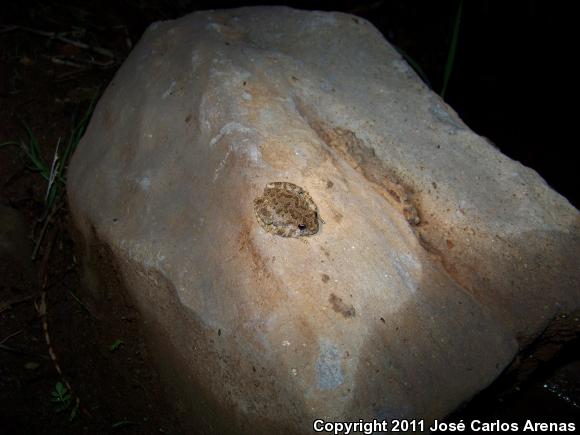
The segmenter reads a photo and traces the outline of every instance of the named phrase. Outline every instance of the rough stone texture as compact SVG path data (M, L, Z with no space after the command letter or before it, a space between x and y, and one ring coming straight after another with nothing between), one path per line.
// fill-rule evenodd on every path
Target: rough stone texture
M307 433L313 419L432 418L444 416L493 381L519 351L561 314L577 315L580 303L579 212L531 170L501 154L483 138L473 133L443 101L425 87L399 55L368 22L350 15L265 7L197 13L150 27L109 86L70 165L68 192L95 301L124 286L147 324L170 394L186 425L217 433ZM291 182L307 190L324 220L317 234L298 238L273 236L257 224L252 202L273 181ZM109 277L112 270L121 278L117 282Z

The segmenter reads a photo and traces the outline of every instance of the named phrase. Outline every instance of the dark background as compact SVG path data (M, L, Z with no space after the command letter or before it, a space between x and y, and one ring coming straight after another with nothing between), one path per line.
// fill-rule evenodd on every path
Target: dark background
M59 250L52 250L46 260L54 283L48 297L50 329L63 369L88 411L69 423L65 414L56 412L49 396L59 378L47 357L42 330L32 299L0 309L0 417L0 433L158 433L162 429L176 434L175 423L163 404L160 385L149 360L134 312L117 312L115 301L111 301L112 320L95 319L79 306L69 290L81 285L65 209L54 224ZM574 15L560 3L544 1L481 1L463 3L456 57L445 99L474 131L488 138L504 153L539 172L547 183L578 207L579 201L575 151L579 140L571 134L577 111L573 92L577 86L573 61L577 54ZM17 25L19 29L0 28L0 143L24 137L23 122L36 134L48 162L58 138L66 134L74 117L85 108L96 91L104 89L130 50L125 38L136 44L146 27L154 21L172 19L197 10L264 4L268 2L209 2L148 0L88 2L6 1L0 1L0 26ZM543 354L533 345L525 356L538 369L523 376L508 372L449 420L477 418L507 421L569 421L580 414L580 347L577 339L551 347L562 351ZM425 73L434 92L440 93L459 1L304 1L283 3L301 9L337 10L357 15L371 21L391 43L406 53ZM1 148L0 153L0 202L18 211L26 224L33 228L42 208L45 180L30 172L17 148ZM87 52L22 28L65 33L70 37L114 51L117 60L105 66L109 59L87 57ZM26 293L26 278L1 290ZM118 351L110 352L110 344L121 337L125 343ZM53 63L55 58L70 60L83 68ZM8 341L1 341L13 331L20 331ZM33 275L40 266L37 262L30 265ZM40 364L36 369L30 369L30 361Z

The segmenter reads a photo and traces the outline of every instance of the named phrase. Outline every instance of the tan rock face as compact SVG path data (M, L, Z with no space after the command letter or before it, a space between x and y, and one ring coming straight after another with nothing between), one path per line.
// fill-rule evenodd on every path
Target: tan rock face
M175 21L152 24L104 94L70 166L68 193L95 302L107 292L126 290L149 326L151 344L168 387L168 394L187 425L216 433L309 433L314 419L341 420L442 417L487 385L510 363L522 344L534 338L557 313L573 313L579 309L579 213L533 171L506 157L468 129L451 109L424 86L397 53L368 22L349 15L264 7L196 13ZM274 220L256 214L255 202L271 182L291 183L309 194L321 222L307 237L281 237L263 227L277 223L298 231L297 215L274 208ZM120 280L103 279L104 260ZM310 206L295 200L286 204L307 213Z

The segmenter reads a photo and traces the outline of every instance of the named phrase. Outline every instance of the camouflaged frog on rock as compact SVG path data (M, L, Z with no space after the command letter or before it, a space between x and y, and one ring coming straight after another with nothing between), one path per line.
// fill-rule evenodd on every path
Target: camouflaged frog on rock
M300 187L292 183L286 182L272 182L267 184L262 195L254 199L254 213L258 222L267 232L284 237L299 237L312 235L317 233L319 229L319 219L318 208L308 193Z

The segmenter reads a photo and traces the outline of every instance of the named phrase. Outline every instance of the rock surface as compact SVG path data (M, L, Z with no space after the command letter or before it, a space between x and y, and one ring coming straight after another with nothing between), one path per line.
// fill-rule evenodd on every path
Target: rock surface
M197 13L172 21L151 25L101 99L69 168L68 193L94 301L125 288L149 327L151 341L171 397L186 427L217 433L309 433L314 419L337 420L408 418L435 418L444 416L493 381L521 349L540 334L560 314L577 315L580 305L579 212L530 169L509 159L469 129L441 99L425 87L399 55L367 21L344 13L306 12L273 6ZM281 237L264 229L255 218L254 203L269 182L290 182L305 190L315 202L321 221L316 233L305 237Z

